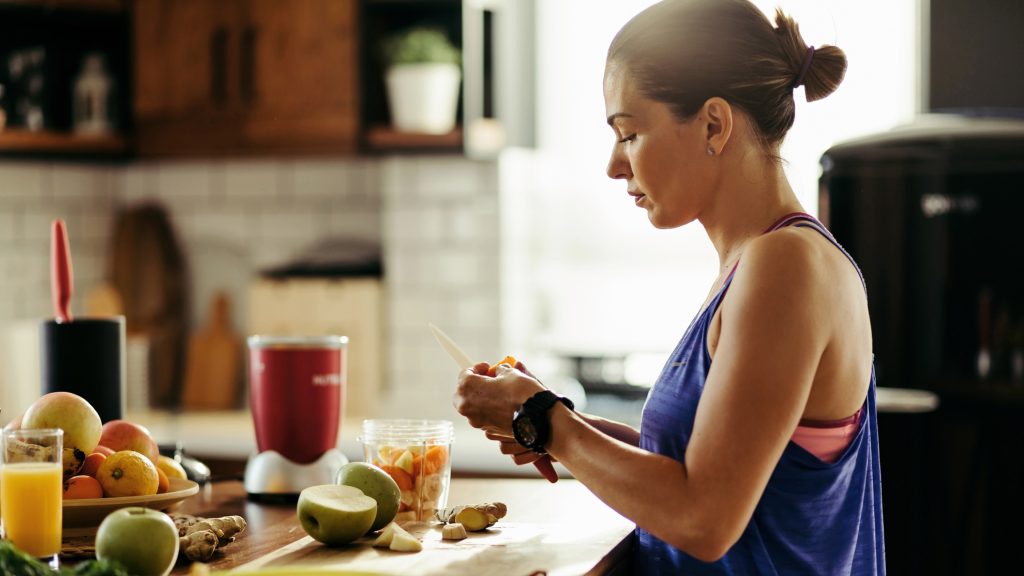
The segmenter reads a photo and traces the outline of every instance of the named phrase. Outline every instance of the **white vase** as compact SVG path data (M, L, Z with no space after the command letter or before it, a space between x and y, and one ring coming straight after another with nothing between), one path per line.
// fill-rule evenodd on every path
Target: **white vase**
M398 131L434 134L444 134L450 132L455 125L461 75L460 69L457 65L448 63L428 63L424 64L405 64L392 66L387 69L385 76L389 106L393 125Z

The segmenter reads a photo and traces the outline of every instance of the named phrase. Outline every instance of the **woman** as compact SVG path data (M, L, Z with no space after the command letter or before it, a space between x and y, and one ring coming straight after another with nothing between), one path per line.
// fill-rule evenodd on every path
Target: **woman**
M608 505L636 523L635 569L638 573L735 574L881 574L885 572L871 333L863 281L854 263L819 222L805 214L784 175L779 157L780 144L794 120L793 89L803 85L808 101L825 97L837 87L845 73L846 57L837 47L807 47L794 21L778 11L774 25L747 0L666 0L635 16L616 36L608 52L604 89L608 120L616 138L608 168L609 177L625 181L627 192L657 228L674 228L699 220L718 253L721 269L703 308L682 337L646 400L640 430L573 411L520 366L499 368L497 378L488 378L485 363L461 373L454 401L457 410L521 464L555 458Z

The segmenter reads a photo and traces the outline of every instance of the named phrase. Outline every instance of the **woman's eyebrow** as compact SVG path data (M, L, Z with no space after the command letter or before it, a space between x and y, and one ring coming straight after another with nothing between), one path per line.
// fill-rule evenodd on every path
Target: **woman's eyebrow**
M614 121L618 118L623 117L628 117L632 119L633 115L628 113L622 112L617 112L607 117L607 122L609 126L613 126Z

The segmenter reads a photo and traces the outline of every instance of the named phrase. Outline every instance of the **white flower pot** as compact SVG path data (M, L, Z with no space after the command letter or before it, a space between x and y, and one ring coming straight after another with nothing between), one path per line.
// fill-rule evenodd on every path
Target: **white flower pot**
M434 134L444 134L450 132L455 125L461 75L460 69L457 65L448 63L429 63L425 64L405 64L392 66L387 69L385 76L390 111L393 125L398 131Z

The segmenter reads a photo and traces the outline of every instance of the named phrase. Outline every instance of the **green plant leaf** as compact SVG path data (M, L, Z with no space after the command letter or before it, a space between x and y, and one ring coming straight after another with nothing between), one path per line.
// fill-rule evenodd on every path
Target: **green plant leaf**
M450 42L445 34L441 29L429 27L414 27L388 37L382 44L382 51L385 63L389 66L404 64L435 63L450 63L458 65L460 61L460 51Z

